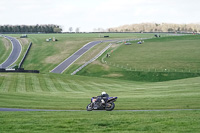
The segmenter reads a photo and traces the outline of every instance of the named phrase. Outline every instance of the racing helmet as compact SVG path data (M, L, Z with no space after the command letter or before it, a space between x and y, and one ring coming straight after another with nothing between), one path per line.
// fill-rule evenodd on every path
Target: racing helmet
M105 95L106 93L107 92L102 92L101 95Z

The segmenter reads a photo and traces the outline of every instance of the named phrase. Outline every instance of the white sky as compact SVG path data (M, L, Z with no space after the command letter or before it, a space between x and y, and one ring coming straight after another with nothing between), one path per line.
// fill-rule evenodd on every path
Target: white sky
M145 22L153 22L160 23L164 22L171 23L200 23L200 0L0 0L0 25L8 24L12 25L19 24L24 24L28 25L37 24L57 24L63 27L64 31L68 31L69 27L73 27L73 29L80 26L80 31L93 31L94 28L106 28L115 27L126 24L140 23Z

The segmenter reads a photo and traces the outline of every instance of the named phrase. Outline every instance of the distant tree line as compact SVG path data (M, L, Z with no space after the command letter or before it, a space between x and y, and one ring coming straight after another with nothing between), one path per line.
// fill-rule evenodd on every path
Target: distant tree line
M188 32L193 33L191 32L197 33L195 32L200 32L200 24L181 24L165 23L160 23L162 24L156 23L141 23L139 24L135 24L125 25L117 27L115 27L107 29L108 32Z
M36 24L38 25L0 25L0 32L12 32L16 33L23 32L29 33L27 32L34 33L39 33L37 32L46 33L58 33L62 32L62 28L60 26L52 24L44 25L40 25Z

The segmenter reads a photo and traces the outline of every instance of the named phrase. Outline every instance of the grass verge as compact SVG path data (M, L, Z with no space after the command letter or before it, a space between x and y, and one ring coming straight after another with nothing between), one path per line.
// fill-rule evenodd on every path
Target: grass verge
M166 133L171 132L186 132L197 133L200 131L199 127L200 119L199 120L200 111L175 111L147 112L106 112L102 111L98 112L94 112L0 112L1 124L0 129L1 133L16 132L77 132L121 132L125 133L132 132L162 132Z
M1 37L0 38L0 54L1 52L0 60L0 64L4 62L9 56L11 52L12 48L11 42L5 38Z

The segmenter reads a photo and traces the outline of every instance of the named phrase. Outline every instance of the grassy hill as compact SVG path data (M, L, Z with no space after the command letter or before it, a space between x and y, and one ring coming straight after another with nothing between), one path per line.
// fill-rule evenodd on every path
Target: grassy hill
M137 41L131 42L133 45L116 44L106 52L110 54L110 57L106 59L105 54L97 61L91 64L82 71L77 74L82 75L104 77L109 77L123 79L142 81L162 81L171 80L190 77L194 77L199 76L200 70L200 63L199 59L200 55L200 50L199 43L200 39L199 35L194 36L178 36L158 38L151 39L147 40L142 44L137 44Z
M30 108L53 109L78 109L85 110L86 105L90 103L90 97L98 95L103 91L107 91L111 96L118 96L119 98L116 104L117 104L116 109L165 109L200 108L198 103L200 100L199 85L199 77L165 82L135 82L131 81L110 79L102 78L94 78L82 76L75 76L55 74L22 74L18 73L14 74L4 74L0 73L0 107L25 108Z

